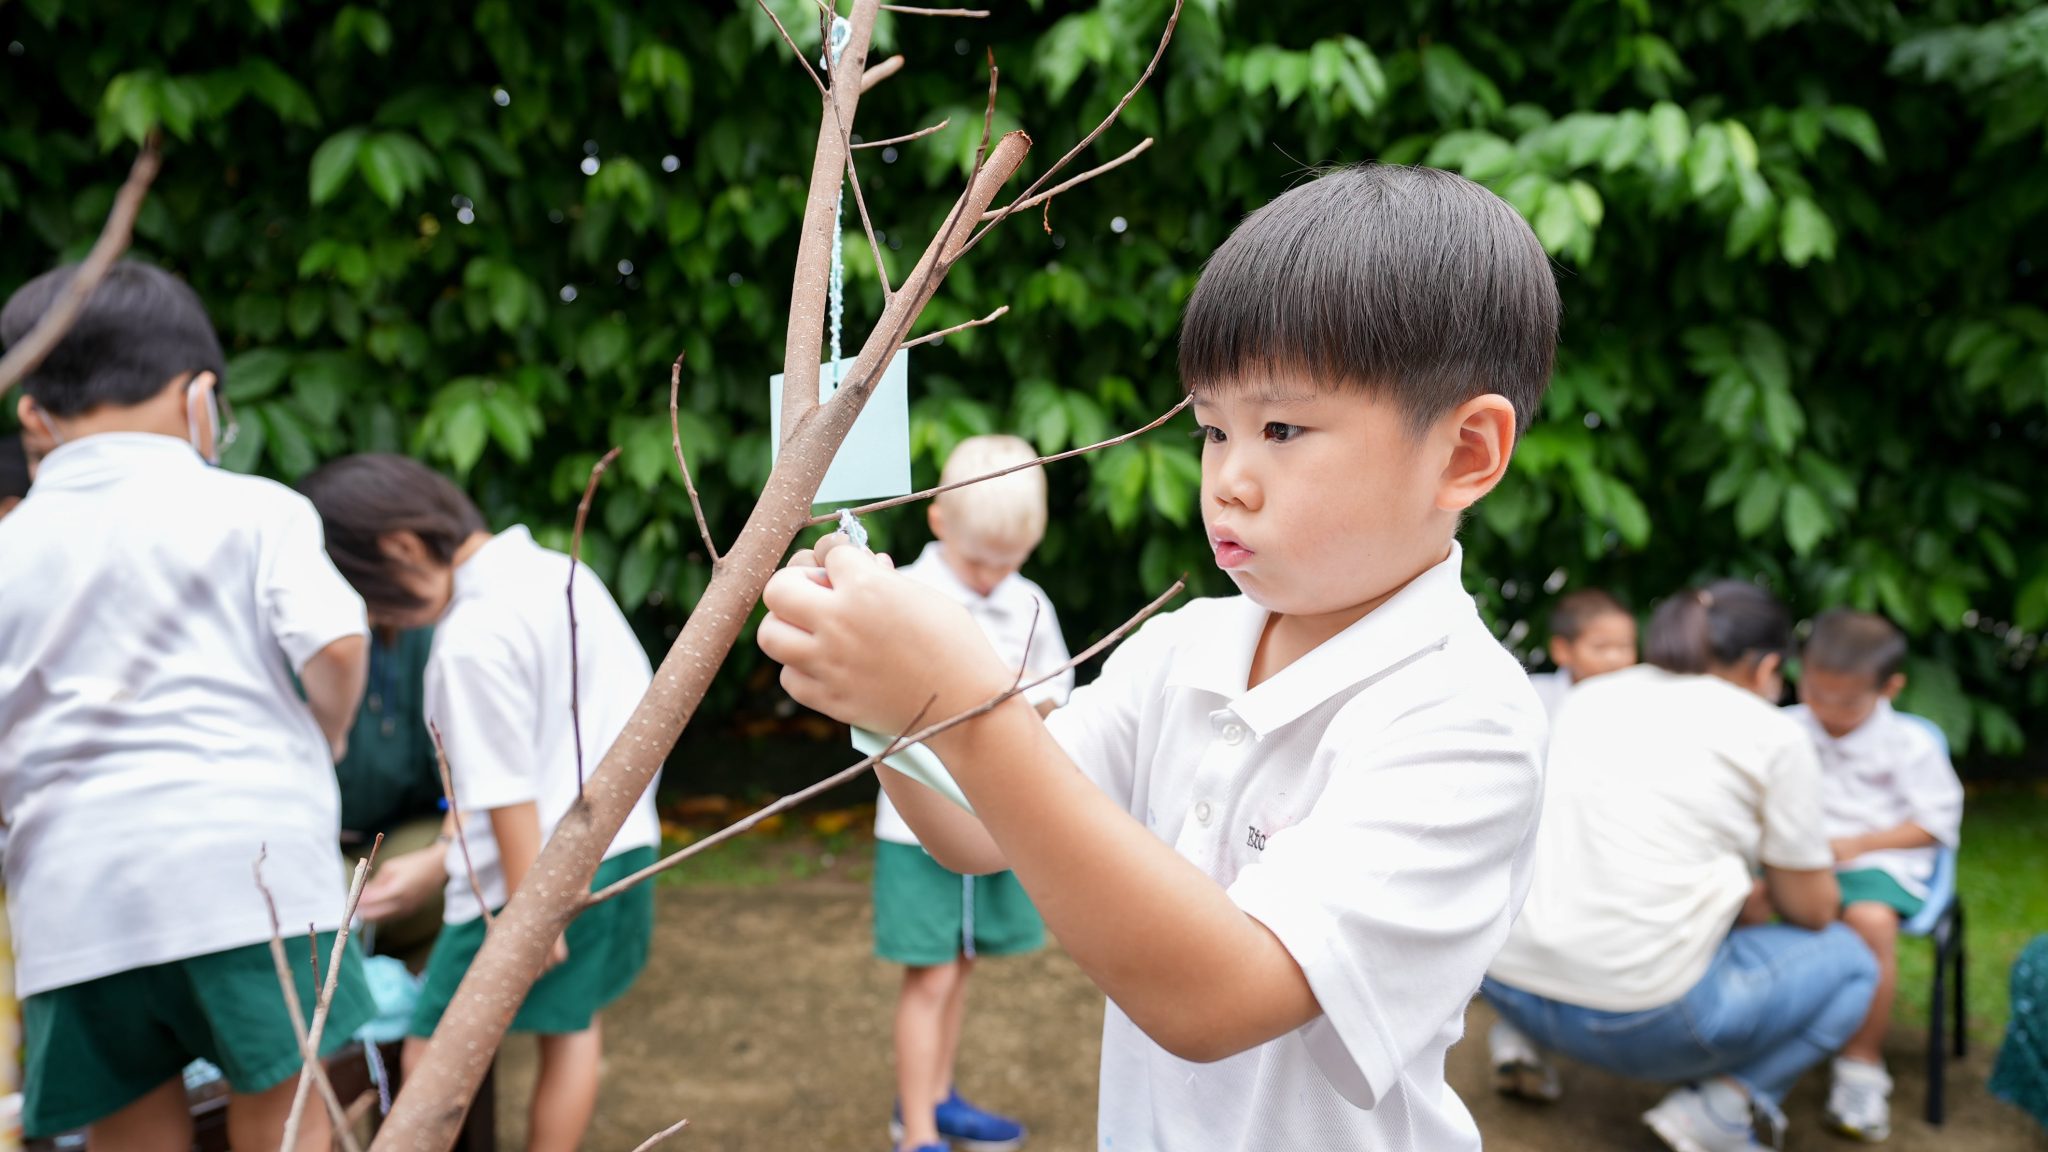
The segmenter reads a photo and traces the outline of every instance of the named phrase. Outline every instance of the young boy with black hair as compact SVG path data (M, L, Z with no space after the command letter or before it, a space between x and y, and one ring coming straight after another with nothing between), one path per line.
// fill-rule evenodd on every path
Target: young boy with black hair
M93 1147L181 1149L192 1141L181 1070L196 1057L221 1067L230 1085L229 1140L238 1148L277 1148L303 1060L268 948L273 923L249 870L258 857L292 956L305 957L304 925L316 926L323 963L344 910L335 762L364 687L365 609L323 552L320 520L306 500L276 483L207 466L226 437L213 396L224 371L220 346L195 293L154 266L121 261L108 272L63 340L24 382L18 413L33 435L52 444L29 495L0 525L0 802L10 828L5 865L27 1041L26 1134L34 1138L86 1126ZM70 265L30 281L0 310L0 339L15 344L51 306L77 270ZM342 1046L373 1010L352 949L324 1031L328 1048ZM300 1148L326 1148L329 1120L318 1107L306 1113ZM313 973L296 965L299 999L316 1002Z
M1372 165L1337 170L1290 190L1247 218L1209 261L1186 309L1179 362L1203 435L1201 508L1213 556L1245 595L1194 602L1152 621L1112 653L1099 679L1045 719L1019 697L930 741L972 805L972 815L910 778L882 769L888 793L937 860L958 871L1014 870L1067 951L1107 995L1098 1138L1103 1149L1479 1148L1476 1126L1443 1079L1444 1054L1524 895L1542 784L1543 713L1519 664L1493 639L1461 581L1460 516L1498 483L1550 379L1559 305L1547 258L1525 222L1491 191L1445 171ZM835 536L770 581L759 639L796 699L872 731L901 731L935 693L929 716L954 715L1006 690L1012 678L963 609Z
M1866 612L1834 610L1817 617L1801 654L1800 703L1790 710L1815 740L1822 767L1822 802L1826 833L1833 847L1845 922L1861 936L1878 960L1879 980L1867 1018L1836 1058L1825 1120L1840 1133L1875 1143L1888 1137L1891 1082L1882 1059L1896 981L1896 945L1901 922L1921 910L1939 846L1957 846L1964 795L1944 743L1926 721L1895 711L1891 703L1905 686L1906 638L1886 618Z
M1550 614L1548 652L1557 670L1530 677L1548 713L1553 720L1571 688L1587 679L1634 665L1637 661L1637 621L1612 594L1596 587L1569 592L1554 605Z

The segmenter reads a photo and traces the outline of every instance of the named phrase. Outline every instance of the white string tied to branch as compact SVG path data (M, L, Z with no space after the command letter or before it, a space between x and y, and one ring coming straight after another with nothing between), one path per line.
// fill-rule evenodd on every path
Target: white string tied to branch
M842 352L841 337L844 306L843 207L845 192L845 178L843 172L836 196L830 252L829 298L829 344L832 388L835 394L840 382ZM823 62L836 87L840 82L838 67L842 54L854 31L851 21L835 14L829 29L827 51L829 59Z

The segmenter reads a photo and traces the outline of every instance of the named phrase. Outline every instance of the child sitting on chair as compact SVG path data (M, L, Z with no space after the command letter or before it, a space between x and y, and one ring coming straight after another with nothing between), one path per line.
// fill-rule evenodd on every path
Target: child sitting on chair
M1811 731L1821 759L1824 818L1837 863L1844 920L1863 938L1879 961L1880 977L1868 1016L1835 1059L1826 1116L1830 1126L1847 1135L1875 1143L1888 1137L1890 1083L1882 1053L1896 980L1896 942L1901 922L1918 912L1927 896L1939 846L1956 847L1964 793L1941 741L1921 721L1894 711L1890 703L1904 687L1905 637L1888 621L1871 613L1837 610L1820 615L1803 650L1798 705L1791 711Z
M1570 688L1593 677L1637 664L1637 625L1634 617L1607 591L1587 587L1563 596L1550 611L1548 652L1557 667L1555 672L1532 675L1531 680L1553 721Z

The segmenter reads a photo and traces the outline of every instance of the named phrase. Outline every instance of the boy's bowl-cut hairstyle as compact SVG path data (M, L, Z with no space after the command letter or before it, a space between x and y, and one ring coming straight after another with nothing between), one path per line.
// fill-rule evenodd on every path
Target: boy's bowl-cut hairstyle
M1347 386L1396 404L1417 430L1473 397L1496 392L1513 403L1518 430L1528 429L1550 380L1561 308L1548 257L1522 216L1493 192L1457 174L1428 168L1366 164L1334 169L1279 196L1247 217L1209 259L1190 298L1182 327L1178 366L1189 391L1297 376L1320 388Z
M363 454L337 458L305 477L298 486L322 517L327 550L336 566L374 612L413 612L426 604L397 581L397 563L384 553L379 540L390 532L412 532L439 562L450 565L461 545L473 535L489 530L476 505L449 479L413 459L391 454Z
M1903 671L1908 654L1908 642L1902 632L1885 617L1872 613L1836 608L1816 617L1801 654L1803 665L1807 668L1869 677L1880 688L1893 676Z
M1629 616L1627 609L1611 594L1603 589L1585 588L1565 595L1553 607L1548 619L1550 635L1569 641L1576 641L1588 625L1593 621L1607 615Z
M1048 517L1046 477L1042 466L1026 468L938 495L934 500L944 513L948 531L978 542L1035 547L1044 537ZM1026 442L1017 436L993 434L970 437L960 442L948 457L939 480L944 485L1036 460L1039 454Z
M152 399L180 374L211 371L225 388L226 381L223 351L198 295L183 281L160 268L131 260L116 261L90 296L71 327L38 368L22 381L24 390L43 410L60 417L76 416L103 406L129 408ZM74 263L46 272L19 288L0 311L0 342L12 348L54 304L79 269Z

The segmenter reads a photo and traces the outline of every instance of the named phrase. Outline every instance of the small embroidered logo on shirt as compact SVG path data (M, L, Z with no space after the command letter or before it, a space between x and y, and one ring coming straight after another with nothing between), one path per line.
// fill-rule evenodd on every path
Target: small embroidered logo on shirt
M1263 851L1266 846L1268 835L1255 826L1249 826L1248 832L1247 845L1254 850Z

